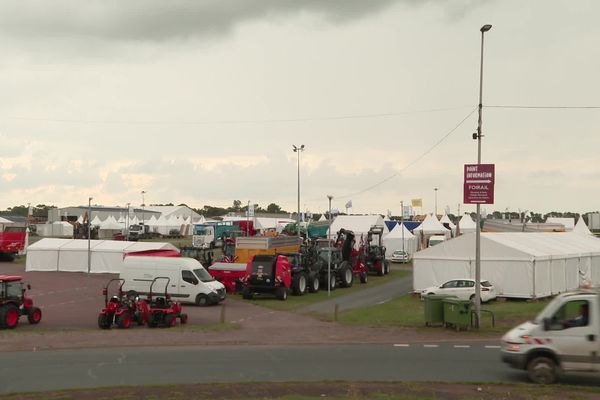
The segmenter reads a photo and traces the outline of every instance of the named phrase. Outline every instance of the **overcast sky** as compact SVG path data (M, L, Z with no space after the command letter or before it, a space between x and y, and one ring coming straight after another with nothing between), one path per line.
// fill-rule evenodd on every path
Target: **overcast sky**
M146 190L146 202L229 206L234 199L265 205L273 201L292 211L297 207L297 159L292 144L307 146L301 157L302 208L319 213L327 208L327 194L334 195L333 207L341 209L351 198L354 212L400 212L400 202L422 197L426 213L434 210L434 187L438 188L438 212L448 205L454 214L462 200L463 164L476 162L476 142L471 137L477 126L476 111L434 149L429 150L477 108L481 25L494 25L485 37L484 105L600 106L600 30L598 1L352 0L114 0L92 1L68 0L46 1L17 0L0 2L0 208L26 203L64 206L86 204L90 195L100 205L141 204L141 190ZM496 202L486 210L591 211L600 209L600 109L523 109L483 108L483 162L496 164ZM461 211L474 211L474 206L461 205ZM389 177L385 183L364 191Z

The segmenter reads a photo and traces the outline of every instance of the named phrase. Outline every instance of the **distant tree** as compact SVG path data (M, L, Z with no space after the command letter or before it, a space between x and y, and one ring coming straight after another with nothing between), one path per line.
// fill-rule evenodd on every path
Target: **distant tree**
M5 210L0 211L0 215L9 216L7 215L21 216L25 217L28 213L28 207L25 205L21 205L17 206L9 207ZM32 207L32 215L35 217L48 217L48 210L58 208L52 205L39 204Z
M282 211L281 207L278 205L274 203L270 203L267 207L266 211L269 213L281 213Z
M233 203L233 208L232 206L233 211L240 211L242 204L243 203L239 200L234 200Z

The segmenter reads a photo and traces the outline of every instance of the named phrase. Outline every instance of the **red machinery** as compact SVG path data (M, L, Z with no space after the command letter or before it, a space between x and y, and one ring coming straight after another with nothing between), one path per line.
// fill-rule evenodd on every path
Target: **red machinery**
M171 279L167 277L155 277L150 286L150 291L148 297L148 304L149 304L147 325L151 328L158 327L171 327L175 326L177 322L177 318L179 318L181 324L186 324L188 320L188 315L182 312L182 307L181 303L172 301L167 291ZM164 296L153 297L153 285L159 280L166 280Z
M361 239L359 250L355 248L355 234L349 230L342 229L337 233L337 237L335 243L335 247L340 248L342 251L343 264L350 264L354 275L360 278L361 283L368 283L368 269L365 263L364 257L365 251L365 246Z
M31 289L29 284L25 289L21 276L0 275L0 328L11 329L17 326L21 316L26 315L30 324L37 324L41 321L42 315L41 310L33 305L33 300L29 297L25 295L25 291Z
M103 290L103 294L105 297L105 306L101 311L98 317L98 326L102 329L110 329L113 324L122 329L128 329L133 321L139 325L143 325L147 322L148 316L148 306L145 300L140 300L135 291L130 291L125 294L122 290L123 284L125 283L125 279L111 279L107 284ZM117 294L109 299L109 288L113 282L120 282Z
M286 300L290 288L292 283L292 274L291 267L286 256L278 255L256 255L251 258L247 264L246 274L242 280L243 286L243 295L244 299L252 299L255 293L273 293L279 300Z
M224 285L228 293L237 293L241 281L246 274L247 264L222 261L221 262L217 262L208 268L209 274Z
M9 261L13 261L18 253L24 248L26 234L24 230L22 231L10 230L8 231L0 232L0 261L5 260ZM25 229L23 228L6 228L9 229Z

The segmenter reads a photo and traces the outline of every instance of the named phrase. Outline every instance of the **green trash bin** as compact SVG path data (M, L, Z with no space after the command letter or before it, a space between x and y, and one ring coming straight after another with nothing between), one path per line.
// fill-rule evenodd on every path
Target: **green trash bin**
M458 331L461 329L468 329L471 325L471 312L472 302L469 300L461 300L454 298L443 299L443 311L444 325L453 327Z
M424 309L425 325L427 326L442 325L444 322L444 311L443 300L451 298L453 299L457 299L456 296L446 295L436 295L432 294L424 297Z

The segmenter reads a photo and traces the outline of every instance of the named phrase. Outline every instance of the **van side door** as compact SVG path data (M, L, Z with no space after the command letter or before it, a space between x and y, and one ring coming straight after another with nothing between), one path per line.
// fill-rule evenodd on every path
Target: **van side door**
M178 295L179 298L184 301L191 301L193 302L198 291L199 280L198 279L191 270L182 269L180 273L178 285L179 286Z
M564 370L591 371L597 367L593 364L597 360L598 348L598 334L597 329L599 313L596 304L588 299L579 298L566 301L553 315L550 319L546 337L532 339L545 341L549 345L555 348L559 355Z

